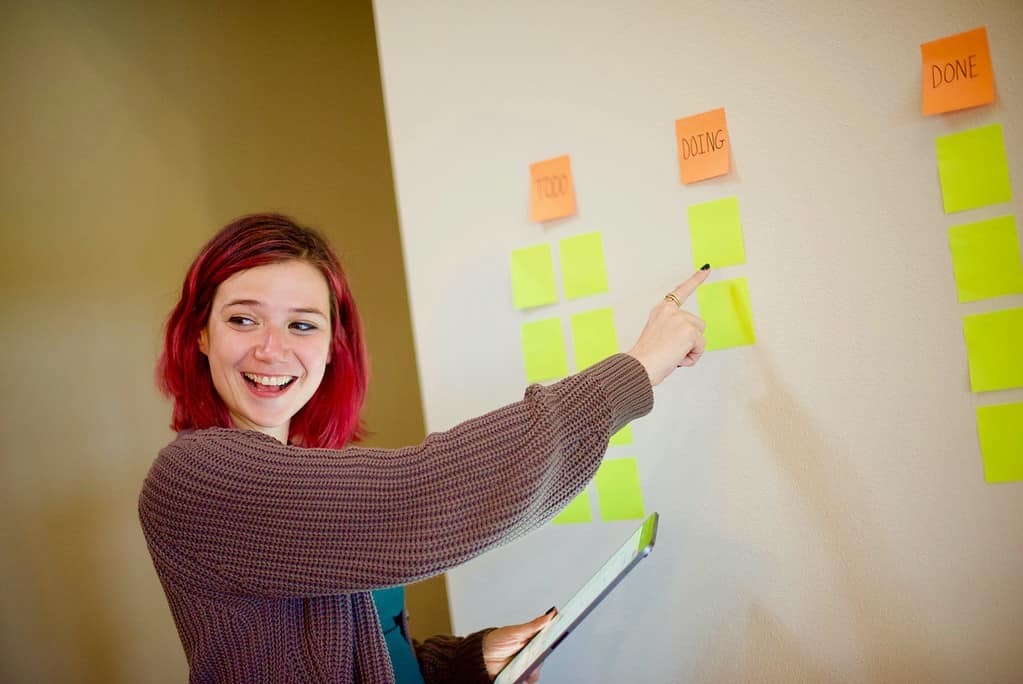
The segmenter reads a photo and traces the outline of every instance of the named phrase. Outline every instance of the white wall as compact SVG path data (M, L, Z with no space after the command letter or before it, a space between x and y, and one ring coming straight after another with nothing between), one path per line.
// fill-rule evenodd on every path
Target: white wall
M946 229L958 223L1020 211L1023 188L1023 4L1016 0L829 3L803 2L521 2L485 9L482 3L375 1L375 12L427 427L434 431L519 397L525 384L519 341L520 322L596 308L613 306L622 348L629 347L652 305L691 269L686 206L735 194L739 198L748 264L715 272L714 278L748 277L758 340L756 346L710 353L696 369L680 372L657 390L655 413L634 425L635 444L614 453L637 457L647 507L663 514L659 549L544 666L546 682L809 681L1020 681L1023 677L1023 484L985 485L973 407L1023 399L1023 390L971 395L961 323L964 314L1023 305L1019 296L962 305L957 302ZM523 621L566 599L634 523L596 523L546 529L449 573L455 629ZM593 230L603 232L610 293L524 313L512 309L507 262L511 249ZM934 144L937 135L993 122L1003 123L1015 198L1011 203L947 217L942 210ZM921 117L919 43L983 25L989 29L997 92L995 105L949 115ZM674 150L674 119L725 106L735 159L730 176L690 186L680 186ZM579 216L544 227L527 222L527 164L564 153L572 155Z

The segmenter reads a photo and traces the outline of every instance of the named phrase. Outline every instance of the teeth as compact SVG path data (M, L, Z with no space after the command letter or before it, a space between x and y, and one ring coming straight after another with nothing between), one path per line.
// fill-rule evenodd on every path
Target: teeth
M258 375L251 373L244 373L244 376L256 383L269 386L282 386L288 383L293 379L292 376L270 376Z

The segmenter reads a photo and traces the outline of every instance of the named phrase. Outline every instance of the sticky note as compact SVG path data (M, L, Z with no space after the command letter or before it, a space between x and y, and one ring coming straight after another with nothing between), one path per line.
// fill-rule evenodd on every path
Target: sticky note
M559 242L559 251L565 298L572 299L607 292L608 288L606 269L600 232L591 232L563 239Z
M613 459L605 459L601 464L595 477L601 519L607 521L641 519L645 514L637 465L635 458L617 458Z
M1012 195L1002 128L1000 123L938 137L936 143L939 172L945 213L950 213L1010 201Z
M948 233L959 302L969 302L1010 294L1023 293L1023 260L1014 216L1003 216L991 219L952 227Z
M530 165L530 221L535 222L543 222L570 216L576 214L576 199L569 155L558 157L535 163Z
M977 416L978 432L985 472L985 480L990 483L1016 481L1023 481L1023 403L1006 404L977 407Z
M964 316L964 334L968 353L969 371L972 391L980 392L1023 387L1023 307L972 315Z
M622 428L612 435L609 441L609 446L626 445L632 444L631 424L627 424Z
M575 314L570 317L570 323L576 367L580 371L618 352L618 344L612 309L608 307Z
M691 238L694 269L699 269L704 263L710 263L716 268L726 266L744 264L746 260L737 197L731 197L688 206L688 220Z
M734 279L701 284L697 290L697 298L701 316L706 322L705 337L708 351L755 344L755 334L752 319L748 286L746 278Z
M579 493L552 521L553 525L569 524L590 522L592 518L590 501L588 493L586 489Z
M675 123L677 146L681 183L687 184L727 174L730 169L730 142L724 109L720 108L688 117L678 119Z
M521 335L527 380L531 383L565 377L568 373L567 360L561 322L559 317L521 324Z
M952 111L992 103L995 96L992 63L989 50L986 28L982 27L920 45L923 68L922 69L922 114L927 115Z
M553 260L550 245L543 244L512 251L511 257L511 268L513 299L515 309L523 309L555 303L557 298Z

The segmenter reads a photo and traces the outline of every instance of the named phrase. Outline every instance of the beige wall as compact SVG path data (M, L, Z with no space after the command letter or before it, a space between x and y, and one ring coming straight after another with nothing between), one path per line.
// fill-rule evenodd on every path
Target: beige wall
M154 391L152 374L161 328L189 261L215 228L239 214L268 209L284 211L324 230L340 249L364 314L375 369L366 416L376 445L418 442L423 429L391 177L370 2L292 5L239 3L214 9L202 2L164 10L159 3L5 3L0 14L0 231L2 424L1 428L0 681L183 681L185 669L183 654L137 522L135 497L155 452L169 440L169 404ZM448 608L440 585L410 597L414 629L421 634L446 628Z

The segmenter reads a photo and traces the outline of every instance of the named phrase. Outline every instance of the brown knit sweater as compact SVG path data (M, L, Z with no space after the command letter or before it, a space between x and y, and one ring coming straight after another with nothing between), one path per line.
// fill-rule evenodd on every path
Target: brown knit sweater
M392 682L390 660L371 597L372 589L413 582L447 570L546 523L584 488L597 470L611 433L652 409L652 389L644 368L631 356L619 354L549 387L530 385L523 400L429 437L420 445L400 449L348 448L338 451L287 446L260 432L220 428L183 432L159 454L145 480L138 505L141 523L189 662L191 682ZM417 645L416 654L427 682L489 681L482 662L482 632L466 638L439 637Z

